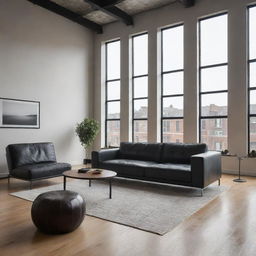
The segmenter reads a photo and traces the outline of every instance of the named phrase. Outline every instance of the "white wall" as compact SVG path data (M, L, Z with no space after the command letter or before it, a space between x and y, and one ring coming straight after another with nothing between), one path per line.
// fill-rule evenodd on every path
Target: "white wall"
M184 142L198 142L198 111L197 58L197 24L198 18L224 11L228 11L229 17L229 70L228 74L229 84L228 138L229 152L243 155L247 155L247 97L246 56L246 6L253 1L247 0L197 0L195 6L191 8L185 8L178 2L174 4L137 15L134 18L134 26L126 26L120 22L113 23L104 27L104 34L96 36L95 43L95 72L94 117L104 124L104 74L101 74L100 68L103 64L101 54L102 42L117 38L121 38L121 64L122 62L121 73L122 88L121 97L121 140L127 140L131 137L130 132L129 124L131 120L131 108L127 106L131 100L129 90L130 85L129 66L128 62L129 56L129 47L128 40L130 35L148 30L149 38L149 108L148 121L149 125L148 130L150 142L159 141L160 137L160 114L159 101L160 103L159 83L160 73L157 64L160 58L156 51L159 51L159 45L157 33L161 27L178 23L184 21L185 51L184 64L185 68L184 79ZM256 160L251 159L243 161L242 166L243 172L250 175L256 175ZM223 170L227 172L234 172L237 168L237 160L223 157ZM104 130L103 129L95 144L95 150L103 145Z
M90 101L92 94L90 87L93 83L93 33L85 28L62 17L24 0L0 0L0 97L41 101L41 129L0 129L0 176L8 172L5 157L5 147L11 143L52 141L55 145L56 152L58 161L64 161L73 164L81 164L84 157L84 153L78 139L73 132L76 124L92 112Z

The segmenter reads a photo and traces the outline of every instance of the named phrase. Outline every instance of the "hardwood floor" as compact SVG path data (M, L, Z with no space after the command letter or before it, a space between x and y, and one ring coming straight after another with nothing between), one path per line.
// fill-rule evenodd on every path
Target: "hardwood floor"
M110 222L87 216L81 226L75 231L71 233L63 235L46 235L37 231L32 222L30 216L31 202L26 201L9 195L8 193L21 190L28 188L28 183L23 181L12 179L10 188L8 190L7 179L0 180L0 255L12 256L13 255L28 255L56 256L60 255L107 256L163 256L167 255L184 256L219 256L217 255L229 256L242 255L240 256L256 255L256 178L246 177L248 183L232 183L234 177L230 175L224 175L220 183L230 186L229 190L223 193L167 234L163 236L153 234ZM36 182L35 187L50 185L57 183L62 182L62 177Z

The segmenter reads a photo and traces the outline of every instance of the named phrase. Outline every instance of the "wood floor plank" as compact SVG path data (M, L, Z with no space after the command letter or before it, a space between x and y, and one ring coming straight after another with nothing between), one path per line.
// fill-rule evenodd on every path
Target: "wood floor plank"
M221 183L225 185L230 186L229 190L221 194L204 207L184 221L170 232L163 236L157 235L92 217L86 216L84 221L78 229L71 233L63 235L46 235L39 232L34 226L31 220L30 212L31 208L31 202L8 195L12 192L28 189L28 183L23 181L12 179L9 189L5 179L0 180L0 255L25 255L32 256L37 255L61 256L65 255L86 256L159 256L171 255L184 256L227 256L231 255L252 256L256 255L256 245L255 241L256 233L256 178L250 177L246 177L247 183L233 183L233 175L223 175ZM62 178L56 178L54 179L46 180L35 182L34 187L48 186L62 182Z

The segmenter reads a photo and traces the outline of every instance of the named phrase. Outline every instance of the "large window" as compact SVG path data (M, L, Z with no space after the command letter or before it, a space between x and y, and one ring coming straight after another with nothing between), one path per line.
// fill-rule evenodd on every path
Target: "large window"
M148 132L148 124L147 120L148 116L148 33L137 35L132 37L132 69L133 101L133 142L147 142Z
M105 128L106 126L105 135L106 133L105 142L105 146L119 146L120 142L120 39L115 41L109 42L105 44L106 48L106 107L105 105L106 113L106 121Z
M162 108L161 121L161 138L162 142L183 142L183 94L184 58L183 25L179 25L172 27L166 28L161 30L162 48L162 68L161 72L162 88L162 97L161 104Z
M228 49L227 51L228 43L228 27L227 22L228 18L227 14L222 14L220 15L204 18L199 21L199 99L199 103L200 141L206 143L211 150L223 150L228 148L227 143L227 125L228 91L228 81L227 77L228 71Z
M249 74L249 127L249 151L254 150L256 150L256 6L249 8L249 59L248 63L249 67L248 66Z

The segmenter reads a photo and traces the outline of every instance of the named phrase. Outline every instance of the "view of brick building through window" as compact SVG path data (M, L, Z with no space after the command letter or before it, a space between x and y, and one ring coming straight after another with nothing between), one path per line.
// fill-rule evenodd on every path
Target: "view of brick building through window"
M254 150L256 150L256 28L255 30L256 24L256 6L254 6L249 8L249 19L248 23L249 27L248 31L249 33L249 49L248 70L248 75L249 87L248 99L249 107L248 105L249 113L248 117L249 129L249 151Z
M218 119L214 118L212 119L203 119L201 125L201 139L203 143L206 143L211 150L222 150L228 148L227 143L227 119ZM183 142L183 119L169 119L163 121L163 142ZM120 135L119 130L120 132L119 122L112 122L109 126L108 134L109 140L111 146L119 146ZM143 141L147 141L147 123L141 121L137 121L134 128L136 133L135 142ZM213 116L216 111L219 113L224 113L227 111L227 107L212 105L203 107L202 111L209 113L210 112ZM172 106L167 107L169 108L164 108L164 112L171 113L172 116L175 115L179 116L179 112L183 110L173 108ZM147 108L143 107L135 113L137 117L144 116L147 112ZM256 117L255 122L251 125L251 129L254 133L255 139L254 141L256 142ZM116 118L119 113L115 114L112 114L111 118Z
M111 42L106 43L105 47L106 51L106 89L105 94L106 92L105 106L106 116L105 125L106 123L105 130L106 134L105 139L105 146L114 146L120 144L120 94L121 87L120 74L120 40L116 40Z
M256 117L251 117L250 120L250 128L249 126L250 130L250 150L256 150ZM256 105L253 105L253 106L255 109L256 112ZM251 106L252 108L252 105Z
M161 112L161 142L174 142L179 143L183 142L183 104L184 90L183 92L184 84L184 24L180 24L172 27L163 28L161 31L162 46L161 51L162 62L161 71L161 81L162 79L161 87L161 106L162 104Z
M199 20L199 111L199 138L200 142L206 143L209 149L221 151L222 150L228 149L227 141L228 133L227 125L228 119L228 110L227 112L228 104L228 13L224 13L220 14L217 14L210 17L205 17Z
M148 114L147 109L148 111L148 36L149 35L146 33L135 35L132 38L132 142L148 142L148 121L147 123Z
M207 143L209 150L223 150L228 149L228 131L227 127L228 119L228 13L220 13L210 17L200 18L199 23L199 125L199 138L200 142ZM161 34L162 45L161 54L162 61L161 74L162 88L161 103L162 107L161 112L161 134L162 142L183 142L183 78L184 74L183 51L183 24L171 27L162 29ZM147 33L133 36L133 110L132 115L133 131L133 142L143 142L147 141L148 133L147 112L148 108L147 97L148 74L147 67L148 60L147 53ZM116 67L108 70L106 86L110 89L106 101L107 115L106 122L107 146L119 146L120 140L120 86L120 50L119 45L115 50L117 58L110 50L107 60L115 59L106 66ZM249 84L248 89L248 151L256 150L256 38L256 6L248 7L249 12L248 29L249 40L248 77ZM118 73L113 77L112 73L116 73L118 69ZM115 97L110 96L114 93ZM115 82L116 86L111 84Z

